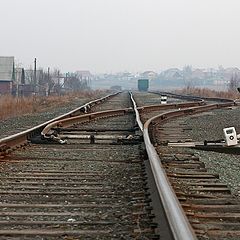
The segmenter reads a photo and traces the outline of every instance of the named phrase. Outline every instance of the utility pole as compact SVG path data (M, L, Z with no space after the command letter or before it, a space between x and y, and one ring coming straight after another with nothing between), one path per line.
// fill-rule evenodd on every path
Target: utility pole
M15 70L16 72L15 63L13 59L13 67L12 71L13 69L12 76L12 81L15 82L16 80L16 74ZM11 87L11 95L12 93L12 85ZM17 96L17 91L18 91L16 88L16 94ZM18 89L18 84L17 87Z
M47 75L47 85L46 96L50 95L49 94L49 88L50 74L50 69L48 66Z
M37 87L37 77L36 72L37 64L37 60L35 57L34 62L34 92L36 95Z
M15 79L16 81L16 96L18 99L19 95L19 77L17 73L17 79Z
M58 95L60 95L60 73L59 69L57 73L58 85Z
M66 91L65 87L66 87L68 79L68 71L65 75L64 84L63 83L64 93Z
M48 84L50 80L50 68L48 66L47 78Z

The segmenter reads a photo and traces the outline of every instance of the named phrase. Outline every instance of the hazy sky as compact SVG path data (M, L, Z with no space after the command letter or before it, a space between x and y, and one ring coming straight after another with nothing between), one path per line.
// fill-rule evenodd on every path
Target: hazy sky
M160 70L172 67L180 67L191 64L194 68L201 67L218 67L218 65L240 67L240 32L239 28L240 18L240 0L235 0L0 0L0 56L14 56L25 67L32 64L34 57L38 58L38 64L44 67L59 68L63 71L88 70L94 73L105 72L154 70L159 72Z

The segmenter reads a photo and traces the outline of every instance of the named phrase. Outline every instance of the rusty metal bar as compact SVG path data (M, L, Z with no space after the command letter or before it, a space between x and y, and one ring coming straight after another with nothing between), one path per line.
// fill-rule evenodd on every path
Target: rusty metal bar
M28 140L37 133L39 133L49 124L55 121L69 117L79 113L82 112L83 109L91 107L96 104L98 104L107 99L116 95L120 93L121 92L117 92L113 94L110 94L101 98L91 101L67 113L48 121L36 126L32 128L16 134L0 139L0 153L1 151L1 146L7 146L7 148L11 148L19 146L23 144L27 143Z
M225 102L229 103L230 102L235 102L233 101L235 100L226 98L210 97L204 97L188 95L184 95L168 92L151 91L150 92L150 93L159 94L159 95L163 94L166 95L170 97L181 99L192 100L196 101L203 100L210 101L221 102Z
M151 117L151 121L153 121L157 119L160 119L166 121L166 120L171 118L178 117L186 115L194 114L203 112L211 110L220 108L229 107L234 105L234 102L226 102L228 103L212 104L201 106L188 108L186 109L182 109L173 111L165 112L167 113L160 114L152 118Z
M125 108L127 109L110 110L104 111L88 114L77 116L60 120L53 122L49 124L42 130L41 134L44 138L48 138L48 136L47 136L49 132L52 128L60 127L64 127L65 128L73 125L79 123L87 122L93 119L101 118L106 117L116 116L123 115L127 113L132 111L132 109L130 108Z
M152 105L140 107L137 107L137 110L141 112L146 111L162 110L167 109L178 109L190 107L205 105L206 104L204 100L202 100L198 101L185 103L169 104Z

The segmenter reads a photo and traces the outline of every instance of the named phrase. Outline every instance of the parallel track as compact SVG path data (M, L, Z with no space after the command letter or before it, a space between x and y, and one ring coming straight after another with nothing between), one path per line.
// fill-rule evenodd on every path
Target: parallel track
M157 226L154 222L150 204L151 200L147 191L144 164L144 147L139 135L135 136L135 118L133 110L121 111L111 118L106 118L103 113L99 119L76 124L64 129L60 130L61 137L68 136L67 145L49 141L49 143L39 140L39 144L32 144L24 150L21 148L12 152L9 156L5 157L1 165L0 186L0 195L1 203L0 222L1 226L0 239L134 239L158 239L158 235L155 230ZM102 109L119 108L119 103L126 108L130 102L125 93L112 99L110 104L105 103L98 107ZM102 136L101 141L96 137L94 144L90 144L90 140L82 137L97 132L97 136ZM129 135L136 137L135 139L126 139ZM92 114L85 114L84 117ZM123 139L118 138L123 135Z
M188 167L195 170L189 175L197 174L205 172L201 163L192 161L198 160L191 156L187 155L178 161L176 159L179 154L169 152L167 148L157 146L160 156L160 160L148 139L148 129L155 143L160 143L162 135L155 134L160 120L166 122L169 118L214 108L219 106L205 106L202 101L191 103L175 103L165 106L159 104L142 107L137 110L137 104L133 103L135 114L132 108L132 104L126 92L111 98L109 102L97 101L102 104L92 104L91 108L81 107L76 111L42 125L39 129L0 140L3 158L1 166L0 185L1 208L0 215L0 239L149 239L177 239L181 240L196 239L195 233L200 237L217 236L224 237L227 232L239 237L237 225L233 223L213 224L211 229L224 226L225 231L209 231L204 224L196 223L193 212L203 208L204 204L199 207L199 203L189 203L185 195L190 195L191 190L187 193L178 191L184 182L175 181L171 182L182 205L187 214L184 214L179 204L174 209L169 208L168 203L174 203L165 194L175 195L170 186L161 186L162 180L152 161L157 162L157 167L161 167L161 161L170 180L176 180L174 170L183 171ZM24 145L30 138L34 140L27 149L17 148ZM60 139L67 139L67 144L60 144L51 136L56 136ZM88 109L89 114L78 115L83 109ZM147 121L147 119L161 113L166 114ZM223 185L212 183L220 189L226 189ZM167 114L170 109L180 109L180 110ZM140 132L145 120L144 135ZM236 211L233 204L229 211ZM143 122L137 117L140 112ZM40 130L45 140L39 137ZM194 189L199 182L191 185ZM237 211L234 219L239 219ZM192 227L185 216L189 217ZM207 211L214 208L207 206ZM202 188L207 186L200 182ZM225 103L226 107L233 103ZM148 156L146 156L145 145L147 149ZM229 230L226 226L231 227L233 231ZM142 140L144 136L145 146Z
M198 156L195 156L192 152L185 148L167 146L168 143L176 143L184 142L188 143L190 140L185 133L187 131L187 127L179 117L204 111L208 106L202 106L197 108L193 108L186 111L180 110L160 114L147 121L146 125L150 124L151 139L154 144L160 158L162 166L174 191L192 226L199 239L240 239L240 217L239 212L240 206L239 199L233 196L229 188L224 184L219 181L219 175L209 173L203 162L200 161ZM146 119L152 115L145 112L141 118ZM222 106L221 105L213 106L208 105L211 110ZM212 99L212 101L217 101L217 99Z

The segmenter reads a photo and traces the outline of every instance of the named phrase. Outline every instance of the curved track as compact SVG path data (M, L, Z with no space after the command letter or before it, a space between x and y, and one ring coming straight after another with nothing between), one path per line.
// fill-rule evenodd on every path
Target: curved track
M67 138L67 144L60 144L56 142L48 142L34 139L34 143L25 149L19 148L3 159L4 163L1 164L0 187L1 206L0 219L1 228L0 233L0 239L80 239L154 239L159 237L155 232L156 225L153 221L153 216L151 211L149 195L146 190L146 181L143 164L144 148L141 138L136 132L135 117L133 111L127 110L118 112L112 118L105 118L104 114L93 121L86 121L74 125L70 124L70 128L61 128L58 132L62 137ZM129 107L130 99L124 92L110 101L95 107L102 110Z
M198 157L191 153L188 149L179 147L185 143L186 147L191 140L186 136L187 127L179 117L204 111L218 108L224 106L229 106L228 103L233 104L228 100L226 104L202 106L184 110L177 110L163 113L148 120L144 126L146 128L150 126L151 139L155 146L161 162L161 166L164 170L168 179L192 226L199 239L239 239L240 235L239 220L239 210L240 208L239 199L233 196L227 186L219 181L219 176L208 172L203 162L200 161ZM145 113L142 118L145 119L153 115ZM217 99L211 99L216 102ZM177 147L171 147L175 145Z
M102 99L80 107L74 111L28 131L0 140L0 147L3 157L1 165L0 184L0 194L1 200L0 223L2 227L0 231L0 239L137 239L177 239L181 240L196 239L196 233L199 238L214 237L225 237L230 234L237 237L239 233L235 220L239 220L239 208L232 198L224 196L232 202L225 202L220 206L214 208L203 202L190 202L196 192L206 200L205 191L213 191L207 195L212 200L220 194L214 195L216 191L210 188L205 189L207 181L203 180L207 177L212 180L205 170L203 165L194 156L184 153L173 152L167 147L162 145L162 135L171 136L179 126L170 126L170 132L164 134L165 128L159 125L173 118L233 104L228 102L221 105L206 106L204 102L198 101L188 103L180 101L170 100L172 104L164 105L159 105L159 95L153 94L139 93L132 97L133 104L128 93L122 93L114 96L108 96L106 101ZM225 220L221 225L209 220L209 228L199 220L204 219L213 219L214 214L201 215L200 211L209 211L219 209L227 203L232 206L223 210L235 213L233 222L229 222L228 213L220 216ZM230 193L221 184L214 181L210 183L218 188L221 193ZM29 140L33 141L30 146L23 148ZM150 141L156 145L159 157ZM222 231L213 231L216 227L224 229ZM194 182L188 178L202 181ZM137 110L137 103L141 106ZM187 176L184 181L182 175ZM176 135L182 134L179 130ZM138 99L136 104L133 99Z

